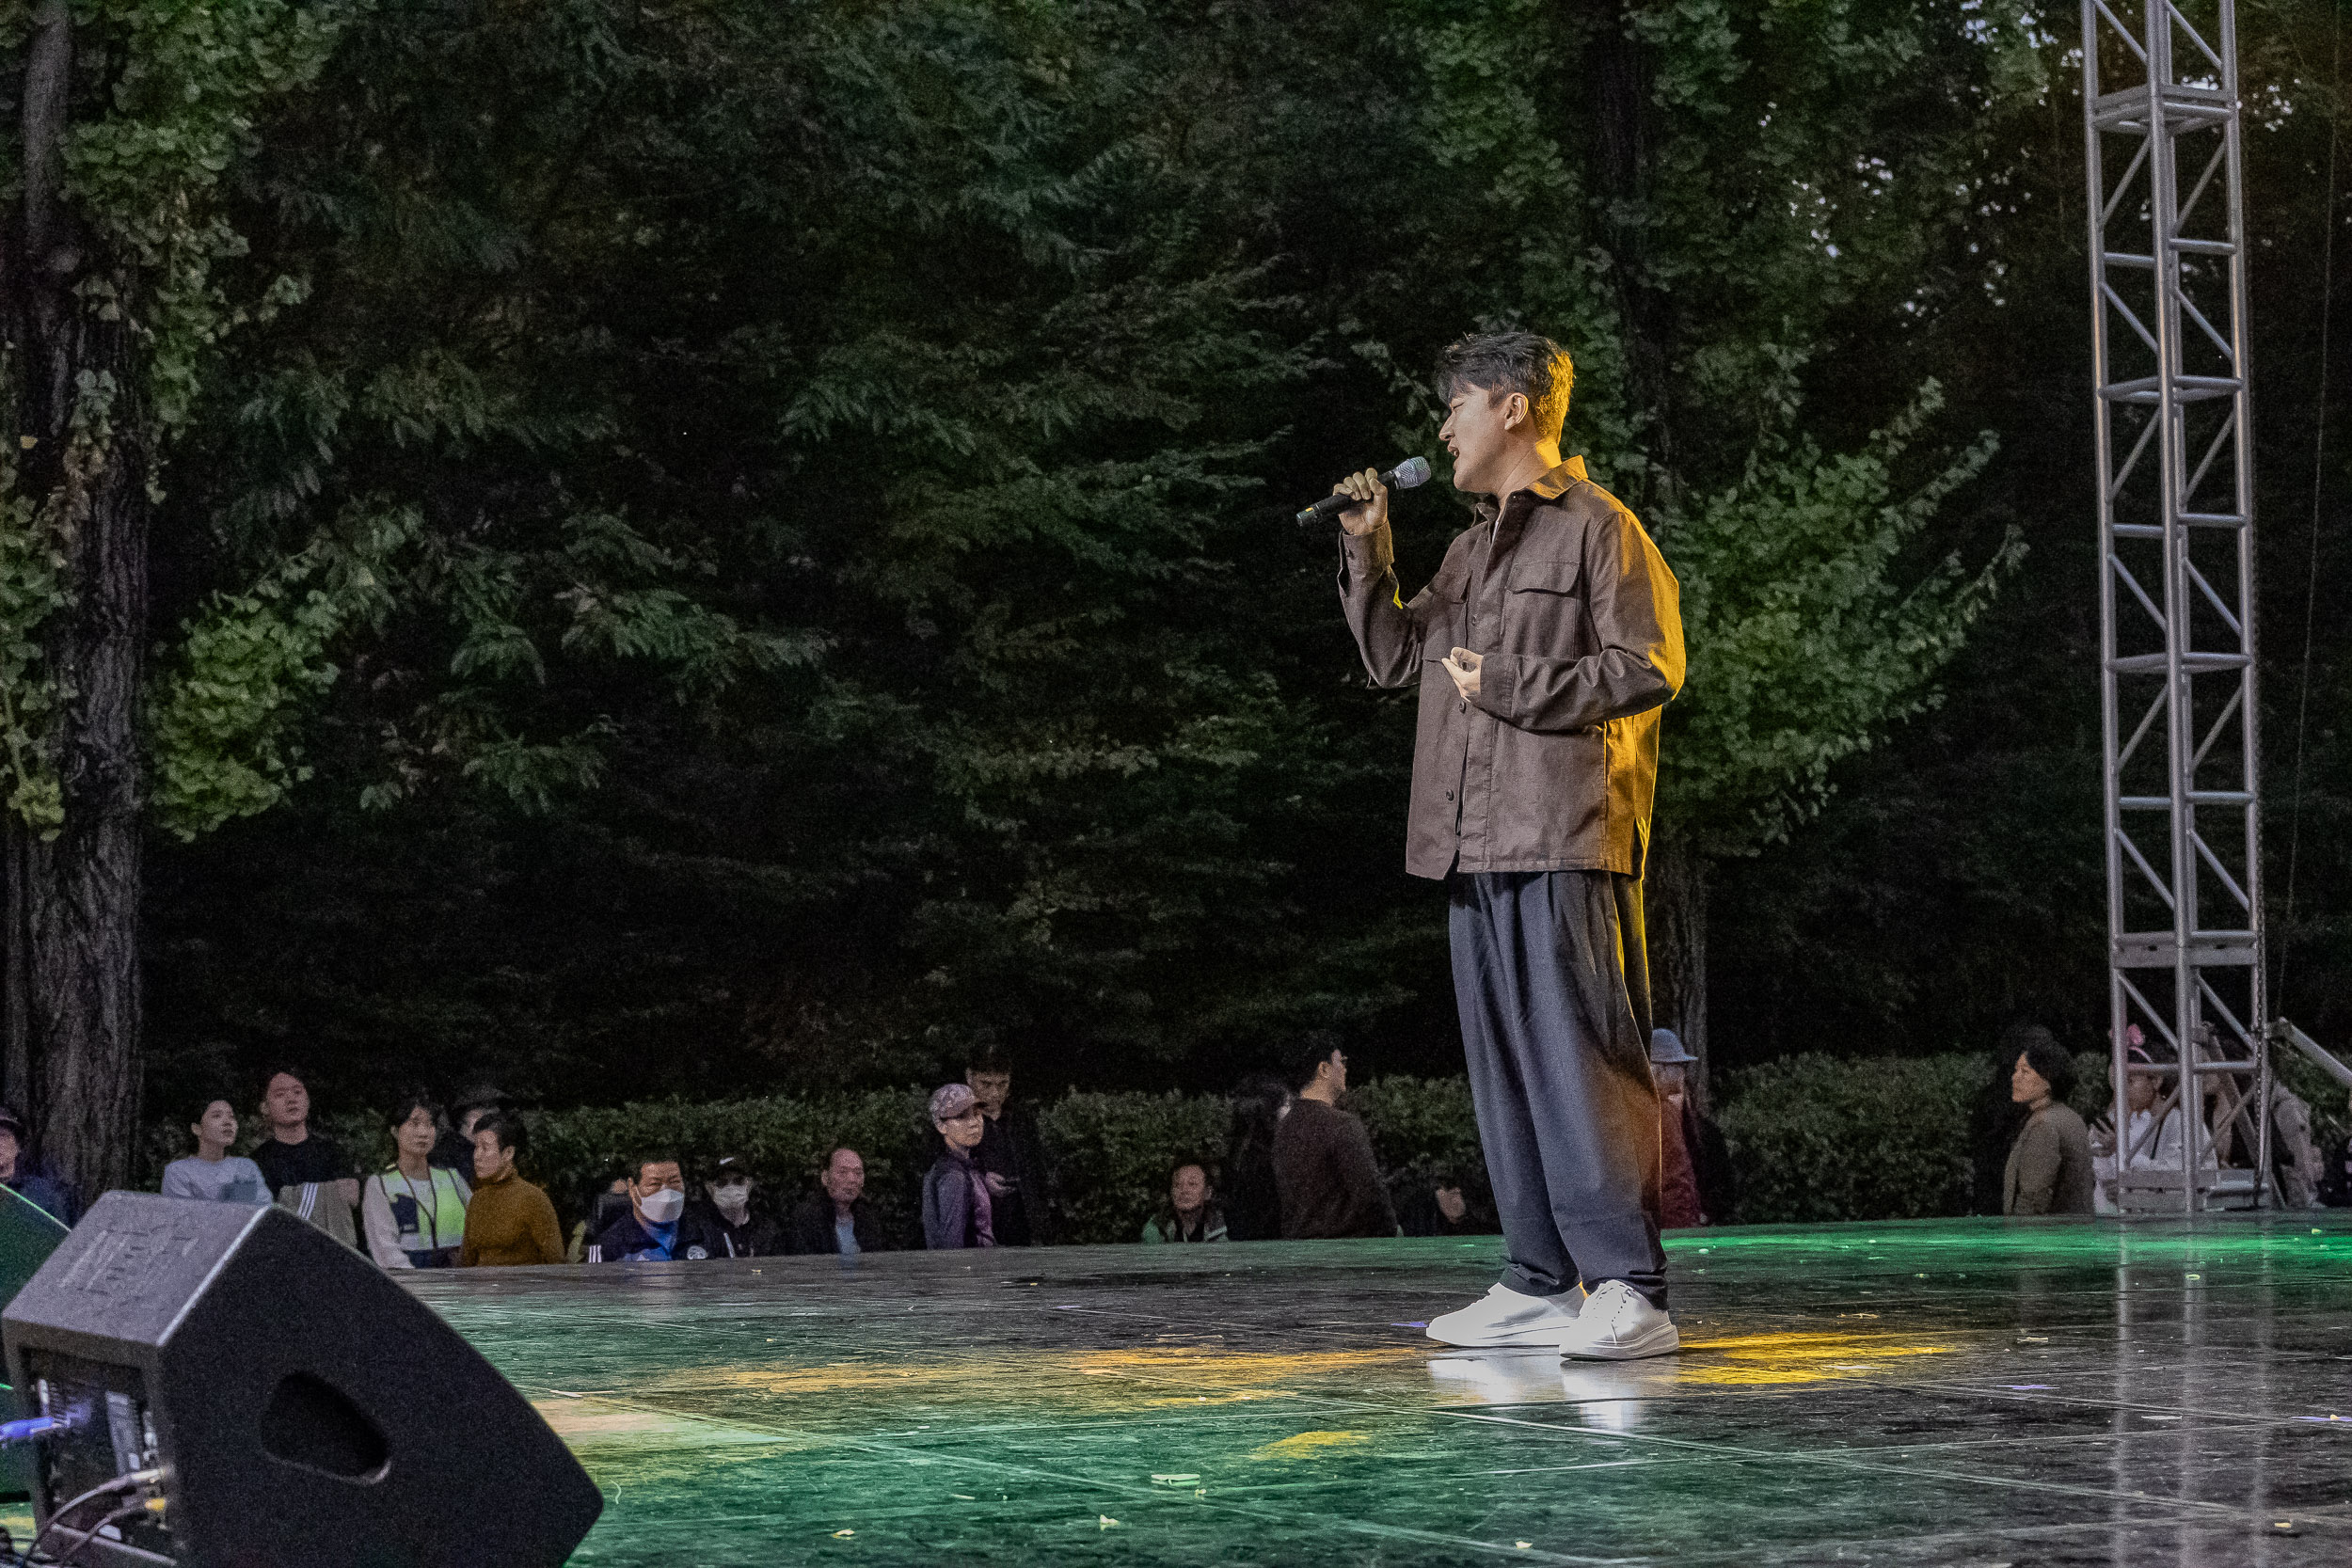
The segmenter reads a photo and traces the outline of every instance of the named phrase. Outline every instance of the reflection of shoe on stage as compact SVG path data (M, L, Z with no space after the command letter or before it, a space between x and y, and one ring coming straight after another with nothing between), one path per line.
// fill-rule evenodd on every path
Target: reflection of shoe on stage
M1577 1360L1622 1361L1670 1354L1679 1349L1678 1333L1667 1312L1650 1304L1648 1300L1623 1280L1609 1280L1590 1293L1579 1317L1560 1335L1559 1345L1563 1357Z
M1444 1397L1457 1397L1487 1404L1551 1403L1559 1400L1561 1366L1549 1344L1521 1349L1434 1356L1427 1364L1430 1376Z
M1477 1302L1431 1321L1426 1327L1427 1338L1441 1343L1469 1348L1499 1348L1557 1345L1563 1333L1576 1323L1581 1292L1574 1289L1556 1297L1539 1297L1518 1292L1498 1284Z

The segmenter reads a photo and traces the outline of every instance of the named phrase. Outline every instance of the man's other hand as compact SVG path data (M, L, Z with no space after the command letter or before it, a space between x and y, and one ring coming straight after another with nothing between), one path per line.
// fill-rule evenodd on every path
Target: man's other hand
M1454 681L1460 696L1466 702L1473 699L1479 694L1483 656L1465 648L1454 647L1440 665Z
M1386 526L1388 518L1388 489L1378 480L1376 469L1369 468L1350 475L1334 486L1334 494L1345 494L1361 503L1340 514L1341 524L1347 533L1358 536L1368 535Z

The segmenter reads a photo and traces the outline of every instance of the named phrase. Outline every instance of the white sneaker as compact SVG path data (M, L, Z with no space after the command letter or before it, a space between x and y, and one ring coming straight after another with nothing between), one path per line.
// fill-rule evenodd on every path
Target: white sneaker
M1679 1335L1668 1313L1651 1305L1646 1298L1622 1280L1608 1280L1590 1293L1580 1315L1562 1334L1558 1342L1562 1356L1569 1359L1615 1361L1640 1359L1678 1351Z
M1424 1332L1433 1340L1459 1347L1486 1348L1555 1345L1577 1320L1579 1293L1574 1289L1557 1297L1539 1297L1518 1292L1497 1283L1478 1301L1429 1322Z

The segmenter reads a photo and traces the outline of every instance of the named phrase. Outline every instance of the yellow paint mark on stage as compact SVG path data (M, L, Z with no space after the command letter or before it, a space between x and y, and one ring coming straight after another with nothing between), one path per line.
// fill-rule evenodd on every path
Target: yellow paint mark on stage
M1284 1385L1323 1375L1357 1373L1380 1366L1417 1364L1424 1354L1414 1346L1306 1353L1243 1353L1179 1346L1153 1346L1131 1350L939 1358L911 1368L852 1361L815 1367L734 1363L676 1373L663 1380L658 1392L750 1390L775 1396L836 1396L891 1390L934 1399L944 1385L963 1395L1017 1391L1023 1398L1057 1397L1088 1403L1110 1397L1077 1381L1095 1378L1170 1386L1142 1402L1211 1403L1291 1396Z
M1367 1433L1343 1431L1309 1431L1265 1445L1253 1451L1248 1457L1254 1460L1296 1460L1313 1457L1331 1449L1365 1444L1371 1440Z
M1677 1382L1722 1386L1756 1386L1798 1384L1864 1377L1885 1370L1879 1363L1895 1359L1952 1353L1960 1347L1947 1344L1898 1343L1895 1336L1868 1334L1850 1335L1790 1332L1686 1341L1682 1348L1685 1357L1678 1369Z

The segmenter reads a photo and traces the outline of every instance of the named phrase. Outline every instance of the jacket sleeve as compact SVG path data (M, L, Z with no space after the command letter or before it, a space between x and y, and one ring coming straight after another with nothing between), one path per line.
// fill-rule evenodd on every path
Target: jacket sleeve
M1344 1134L1335 1142L1334 1162L1343 1190L1357 1196L1359 1212L1365 1216L1366 1224L1361 1235L1394 1236L1401 1232L1391 1198L1375 1161L1367 1130L1359 1117L1351 1115L1346 1117Z
M970 1194L966 1182L946 1179L936 1165L924 1178L922 1213L927 1249L961 1249L967 1226Z
M2043 1118L2035 1118L2019 1134L2016 1188L2012 1214L2039 1215L2050 1212L2058 1183L2062 1155L2062 1143L2056 1130Z
M407 1269L413 1266L404 1250L397 1245L398 1238L382 1180L371 1178L363 1186L361 1214L367 1250L376 1263L387 1270Z
M1686 664L1678 604L1678 585L1655 546L1631 515L1618 507L1586 533L1582 581L1598 652L1579 657L1488 654L1482 663L1476 705L1505 723L1531 732L1572 732L1645 712L1670 702L1683 684Z
M1370 535L1341 534L1342 562L1338 581L1343 610L1374 686L1397 688L1417 684L1438 606L1454 602L1438 597L1433 583L1408 604L1404 601L1393 567L1393 544L1391 531L1385 526ZM1451 626L1439 626L1438 635L1450 636Z
M564 1240L552 1204L544 1192L534 1187L532 1195L534 1200L530 1207L530 1235L538 1255L537 1261L543 1264L559 1264L565 1261Z

